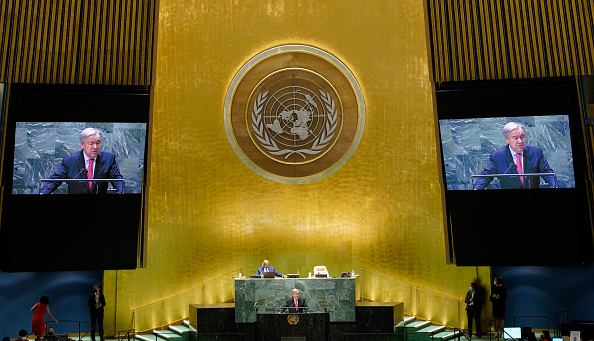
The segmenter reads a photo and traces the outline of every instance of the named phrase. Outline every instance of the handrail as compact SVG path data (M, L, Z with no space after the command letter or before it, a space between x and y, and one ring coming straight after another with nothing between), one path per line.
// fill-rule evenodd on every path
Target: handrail
M132 312L137 312L146 308L159 304L161 304L167 301L172 300L178 297L199 289L204 287L205 286L216 282L226 278L230 275L241 272L243 270L241 269L236 269L236 270L229 272L226 274L218 278L211 281L205 283L197 287L193 288L161 300L142 306L132 309Z
M135 329L127 329L129 330L124 330L118 331L118 335L117 339L120 341L122 341L126 338L128 341L132 340L130 338L130 334L132 334L133 339L135 336ZM124 332L125 332L124 336L122 337L121 338L121 333Z
M185 291L161 300L139 307L132 309L133 328L131 329L137 330L136 325L136 314L144 310L157 305L162 305L161 311L162 321L161 328L163 329L165 325L165 303L180 297L197 291L201 289L204 290L205 287L212 284L227 278L232 275L243 271L242 267L229 272L213 280L207 282L199 286Z
M454 339L456 339L459 341L461 340L461 337L463 337L467 340L470 340L469 336L465 334L464 335L463 329L456 327L454 327L452 331L455 335ZM433 340L433 334L431 337L431 340Z
M566 310L559 311L554 313L554 327L556 331L556 336L559 337L561 336L561 323L562 315L565 315L565 323L574 325L573 324L569 322L569 314L572 310L568 309Z
M504 319L512 319L513 321L513 325L516 326L516 319L523 318L542 318L546 319L547 323L547 330L550 330L549 326L549 322L554 322L555 321L548 316L540 315L521 315L519 316L515 316L507 318Z
M385 278L402 284L411 288L438 296L461 303L462 301L458 299L438 293L434 292L414 286L410 284L393 278L384 274L380 273L376 271L365 268L360 268L364 271L368 271Z
M516 319L523 318L545 318L547 321L547 330L551 331L549 327L549 322L553 322L553 328L552 330L556 330L558 335L558 329L556 325L555 326L555 321L548 316L542 315L521 315L519 316L505 317L504 320L511 320L513 321L513 325L514 327L518 327L516 321ZM494 330L493 326L495 321L494 319L492 320L488 320L490 328L490 330ZM489 340L491 340L491 335L489 335ZM514 339L510 337L510 340L514 340ZM503 332L507 334L505 331Z
M360 268L363 272L362 279L360 285L360 292L361 300L363 300L364 287L364 283L365 273L369 272L389 280L395 282L399 283L409 288L410 292L409 314L414 315L418 315L418 292L422 292L444 298L453 302L456 304L458 309L456 317L458 326L460 323L460 305L462 302L462 300L451 297L438 293L429 290L423 289L402 281L398 280L386 275L376 271L362 267ZM413 290L415 294L415 307L417 311L413 314L411 306L413 302Z
M92 329L92 328L86 332L81 337L81 324L84 324L91 325L92 323L84 321L76 320L68 320L62 319L61 321L63 325L66 322L77 323L78 325L78 340L82 340L82 338L86 336ZM56 323L52 320L47 320L49 321L44 321L44 323L49 330L49 324L54 323ZM34 335L33 331L32 334L30 334L27 336ZM98 328L102 325L97 324ZM63 333L57 333L60 334L65 334ZM69 333L68 333L66 334L71 334Z

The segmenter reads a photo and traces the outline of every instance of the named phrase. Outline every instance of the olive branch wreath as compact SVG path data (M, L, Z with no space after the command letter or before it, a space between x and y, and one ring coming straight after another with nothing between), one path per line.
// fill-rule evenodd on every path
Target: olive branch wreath
M257 138L265 149L274 155L284 155L286 160L291 154L297 154L301 156L305 159L307 157L304 154L314 155L320 153L330 142L334 136L337 125L337 112L335 103L329 93L320 90L321 98L325 104L325 113L328 119L322 132L314 141L312 147L308 149L300 149L296 150L284 149L281 150L273 139L269 137L261 113L267 98L268 90L260 93L254 103L252 115L252 126Z

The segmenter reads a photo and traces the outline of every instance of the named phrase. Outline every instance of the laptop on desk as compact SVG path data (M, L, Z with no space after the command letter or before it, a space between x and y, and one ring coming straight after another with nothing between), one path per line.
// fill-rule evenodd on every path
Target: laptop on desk
M275 272L265 272L264 274L264 278L275 278Z

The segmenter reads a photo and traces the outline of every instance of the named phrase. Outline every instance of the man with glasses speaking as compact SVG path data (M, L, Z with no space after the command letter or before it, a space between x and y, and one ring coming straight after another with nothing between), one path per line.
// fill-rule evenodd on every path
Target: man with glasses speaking
M481 175L500 174L519 174L542 173L554 173L543 154L541 149L534 146L525 145L525 131L523 125L513 122L508 122L503 129L503 134L506 141L507 145L496 150L490 154L489 161L484 170L480 173ZM501 189L507 189L539 188L539 176L500 176ZM493 177L478 177L473 186L473 190L481 190L487 187L493 179ZM544 180L553 187L557 187L554 176L543 176Z

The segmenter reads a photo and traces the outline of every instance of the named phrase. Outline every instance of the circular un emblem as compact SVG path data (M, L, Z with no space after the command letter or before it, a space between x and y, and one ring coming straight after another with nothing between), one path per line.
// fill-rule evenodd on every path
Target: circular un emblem
M296 325L299 321L299 316L297 315L288 315L287 318L287 322L292 325Z
M363 132L365 112L362 91L353 75L345 65L329 53L313 47L300 45L284 45L262 52L246 63L235 76L228 90L225 102L225 125L228 138L235 152L248 167L264 177L278 182L296 184L312 182L330 175L342 166L355 151Z

